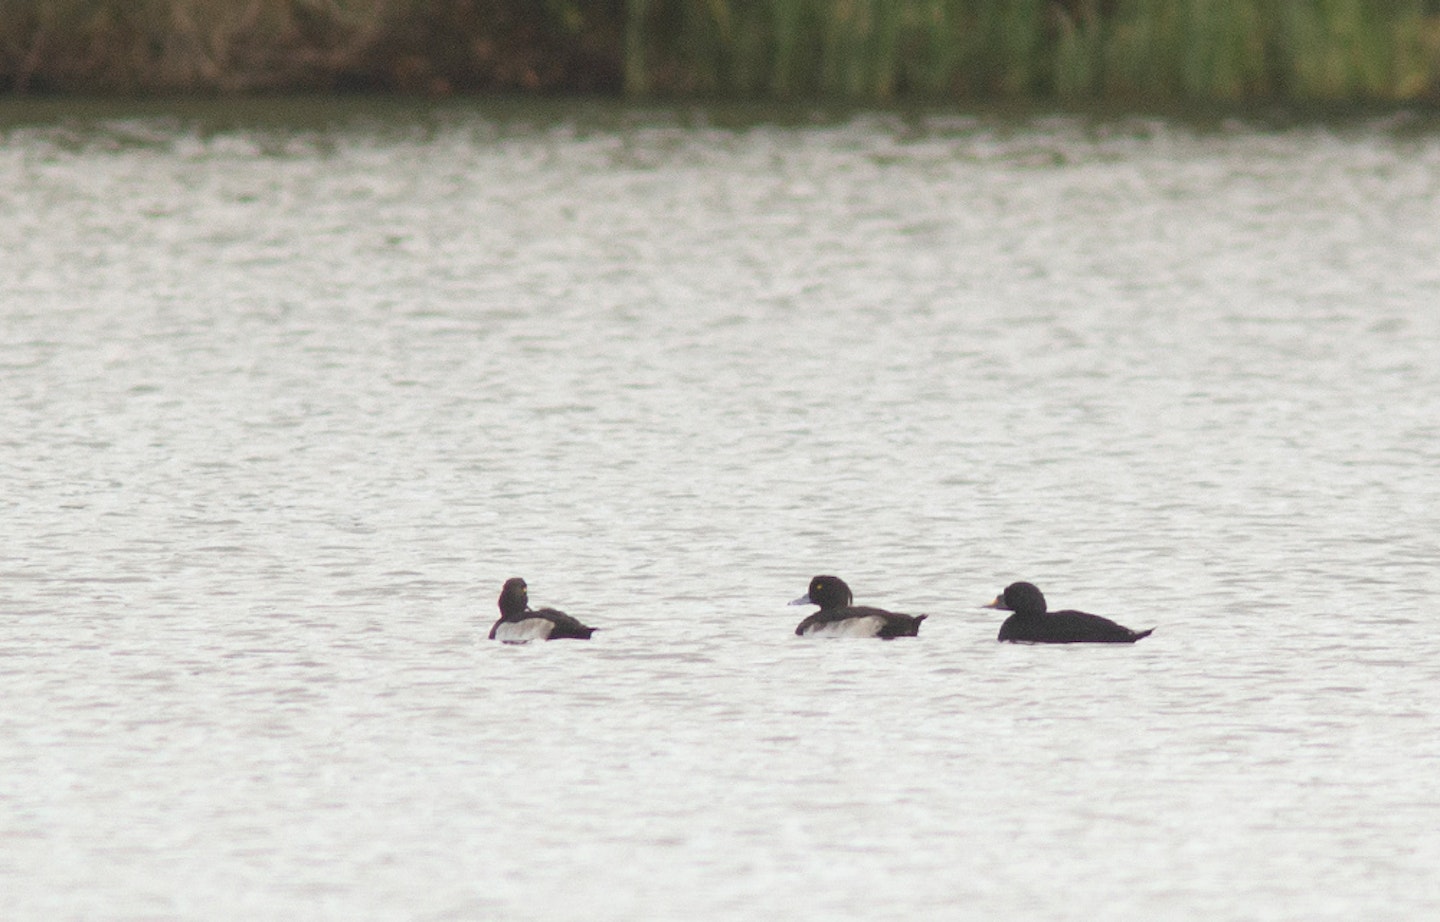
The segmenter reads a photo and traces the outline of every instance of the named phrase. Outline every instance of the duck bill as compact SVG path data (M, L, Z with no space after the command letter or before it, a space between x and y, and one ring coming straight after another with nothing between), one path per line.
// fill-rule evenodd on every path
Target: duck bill
M790 606L806 605L815 604L811 599L808 593L807 594L788 603L786 603Z
M992 602L981 606L982 608L998 610L1009 610L1004 603L1003 596L997 596Z

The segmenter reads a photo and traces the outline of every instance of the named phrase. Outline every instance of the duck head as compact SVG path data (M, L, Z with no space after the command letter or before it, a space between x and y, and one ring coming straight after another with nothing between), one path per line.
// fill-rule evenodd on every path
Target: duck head
M820 575L812 578L806 595L792 601L790 605L814 604L825 610L850 606L853 601L853 596L848 586L838 576Z
M1026 616L1037 616L1044 615L1046 611L1046 601L1040 590L1033 584L1026 582L1011 583L993 602L981 607L1014 612Z

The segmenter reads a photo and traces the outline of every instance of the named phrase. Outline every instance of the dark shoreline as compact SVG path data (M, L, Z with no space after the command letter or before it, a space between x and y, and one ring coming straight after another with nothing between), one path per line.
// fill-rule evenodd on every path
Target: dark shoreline
M654 100L886 103L1019 101L1123 106L1250 105L1440 104L1440 0L1365 0L1325 8L1276 0L1221 5L1197 0L812 0L592 0L151 0L39 0L0 8L0 95L136 97L350 94L594 96Z

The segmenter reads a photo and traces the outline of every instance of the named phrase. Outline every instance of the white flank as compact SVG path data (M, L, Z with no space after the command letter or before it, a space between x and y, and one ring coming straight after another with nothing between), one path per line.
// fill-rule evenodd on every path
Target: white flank
M495 639L508 643L523 643L533 640L546 640L554 629L554 623L546 618L526 618L517 622L504 622L499 625L495 633Z
M843 619L838 621L820 624L807 629L804 636L825 637L875 637L886 623L883 618L876 616L864 616Z

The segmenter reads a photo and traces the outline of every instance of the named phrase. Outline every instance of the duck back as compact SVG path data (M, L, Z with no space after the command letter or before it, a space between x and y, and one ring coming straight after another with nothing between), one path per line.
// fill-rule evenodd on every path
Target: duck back
M998 641L1041 643L1132 643L1150 634L1154 628L1137 632L1101 616L1073 610L1064 610L1040 615L1012 615L1001 625Z
M489 639L510 643L525 643L533 640L590 639L595 629L585 625L573 617L555 609L543 609L535 611L527 611L519 618L502 618L493 625Z
M543 609L534 613L553 622L553 627L547 639L590 639L596 628L586 626L577 619L562 612L552 609Z
M859 637L888 639L905 636L918 636L919 625L927 615L912 616L868 607L845 607L820 611L804 619L796 629L797 636L823 637Z

